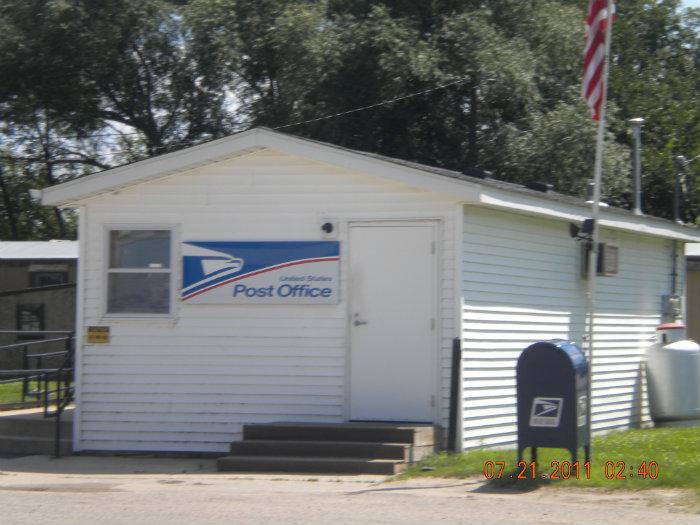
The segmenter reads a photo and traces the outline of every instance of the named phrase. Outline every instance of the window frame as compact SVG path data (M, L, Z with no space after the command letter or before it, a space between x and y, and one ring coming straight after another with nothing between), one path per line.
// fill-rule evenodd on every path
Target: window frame
M30 279L30 288L38 288L48 286L57 286L69 283L68 282L68 272L66 271L34 270L36 271L30 271L29 275ZM42 285L37 283L40 277L47 275L47 274L56 275L61 275L61 282L50 285Z
M134 224L122 223L103 224L102 239L102 262L101 266L102 318L123 319L170 319L175 317L176 297L176 274L179 267L177 263L179 240L178 232L175 225L158 223L151 224L139 223ZM168 313L109 312L109 273L164 273L169 274ZM170 235L170 267L146 269L140 268L126 268L114 269L110 267L111 251L111 231L168 231Z

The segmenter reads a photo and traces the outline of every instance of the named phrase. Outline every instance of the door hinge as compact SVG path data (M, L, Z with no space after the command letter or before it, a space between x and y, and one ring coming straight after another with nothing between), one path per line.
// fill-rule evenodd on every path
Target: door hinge
M435 408L435 404L436 398L435 400L435 395L432 395L431 398L431 407Z
M434 241L432 241L431 244L431 254L435 254L436 252L436 245Z
M431 330L435 330L436 326L436 320L435 318L431 318L430 324Z

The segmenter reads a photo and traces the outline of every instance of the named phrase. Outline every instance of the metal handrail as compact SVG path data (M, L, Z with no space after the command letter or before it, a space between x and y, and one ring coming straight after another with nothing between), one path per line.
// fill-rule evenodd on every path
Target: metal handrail
M32 340L24 342L0 346L0 350L6 350L28 346L44 344L55 342L66 341L71 339L71 337L67 337L63 338L46 339L36 340Z
M69 335L73 333L72 331L58 330L49 331L43 330L28 331L26 330L0 330L0 334L8 334L12 335L13 334L27 335L40 334L38 335L45 334L64 334Z
M17 377L14 377L8 380L6 379L4 380L0 380L0 385L5 384L9 384L14 383L18 381ZM33 375L35 376L24 376L27 380L37 379L41 376L38 375Z
M0 331L0 333L11 334L32 335L45 333L62 334L67 334L67 337L37 340L31 340L24 342L0 346L0 350L22 348L22 369L16 370L0 370L0 376L16 376L12 379L0 381L3 384L22 381L22 401L28 396L38 397L42 402L44 417L56 417L54 455L60 458L61 416L64 410L73 400L74 390L72 385L74 370L73 366L74 358L74 338L72 332L60 331ZM41 344L55 343L65 341L65 349L61 351L46 352L39 354L28 354L28 347ZM59 366L50 368L42 366L44 359L54 359L64 356ZM35 381L41 385L36 391L29 391L31 381ZM36 367L30 367L29 363L32 359L36 360ZM55 383L55 389L51 388L51 383Z
M55 357L57 356L64 355L66 351L64 349L63 351L51 352L40 354L31 354L31 357L36 358L40 357L43 358Z
M18 369L12 370L10 369L0 370L0 376L8 375L23 376L30 374L46 374L55 373L61 370L61 366L56 368L34 368ZM32 358L36 356L30 354L28 357Z

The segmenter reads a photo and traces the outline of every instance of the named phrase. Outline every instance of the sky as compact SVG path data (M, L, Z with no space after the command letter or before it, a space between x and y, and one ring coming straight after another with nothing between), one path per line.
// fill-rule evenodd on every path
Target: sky
M683 0L683 5L686 7L700 7L700 0Z

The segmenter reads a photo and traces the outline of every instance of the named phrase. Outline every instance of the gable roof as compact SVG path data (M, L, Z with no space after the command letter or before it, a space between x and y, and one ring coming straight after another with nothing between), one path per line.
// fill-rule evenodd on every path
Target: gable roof
M368 174L403 183L410 186L449 195L464 203L511 210L517 212L579 222L590 216L590 206L581 199L556 193L535 191L519 185L487 178L483 179L468 176L458 172L346 148L282 133L265 128L256 128L188 148L96 173L41 190L43 204L64 207L78 207L87 199L127 187L190 170L208 164L249 154L262 149L269 149ZM601 226L692 242L700 242L700 231L671 221L649 216L637 216L626 210L615 208L602 208L600 214Z

